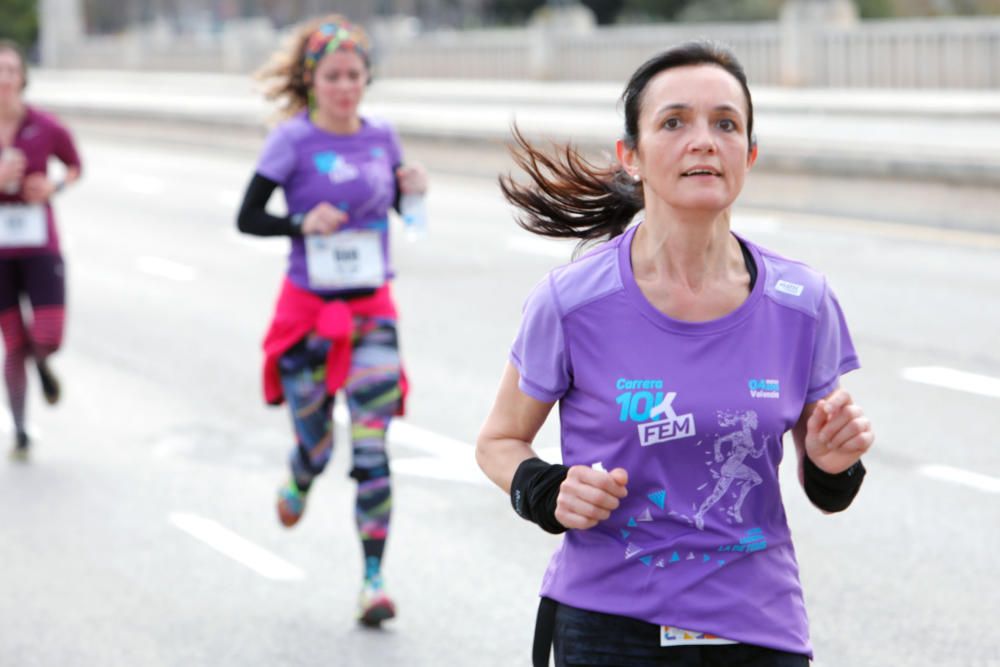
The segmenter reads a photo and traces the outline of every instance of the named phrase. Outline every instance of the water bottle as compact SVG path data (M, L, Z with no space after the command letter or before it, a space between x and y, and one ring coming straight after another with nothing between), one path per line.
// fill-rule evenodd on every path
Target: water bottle
M12 146L0 150L0 160L5 161L10 161L23 160L24 154L20 149ZM2 185L4 194L12 195L17 193L21 189L21 184L19 180L12 180Z
M424 193L416 194L403 194L400 199L400 213L403 219L407 238L411 241L416 241L426 236L427 230L426 203Z

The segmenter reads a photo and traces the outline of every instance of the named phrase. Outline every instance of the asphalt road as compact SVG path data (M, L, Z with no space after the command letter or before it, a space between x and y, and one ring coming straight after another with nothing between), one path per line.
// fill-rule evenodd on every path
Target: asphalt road
M517 228L491 179L432 168L431 235L417 244L395 239L403 352L413 387L408 416L391 428L396 495L385 578L401 614L382 631L363 630L352 620L361 571L344 435L331 468L315 488L305 520L291 532L276 524L273 503L290 437L286 413L262 406L259 384L259 344L283 273L285 241L241 238L234 229L235 208L252 169L256 144L203 148L156 140L144 142L82 132L86 179L57 202L71 282L68 340L54 365L64 378L65 400L56 410L43 407L33 384L29 420L38 445L31 465L0 464L0 665L527 665L537 589L555 539L514 517L504 496L488 484L473 462L471 445L492 399L525 295L548 269L567 260L572 246L532 238ZM817 660L822 667L901 665L1000 665L1000 599L995 555L1000 552L1000 236L758 209L738 209L735 225L756 241L826 272L847 314L865 368L844 380L871 417L878 436L864 490L849 513L826 517L809 506L786 465L786 505L797 544ZM559 435L551 422L537 444L551 456ZM819 193L815 210L829 210Z

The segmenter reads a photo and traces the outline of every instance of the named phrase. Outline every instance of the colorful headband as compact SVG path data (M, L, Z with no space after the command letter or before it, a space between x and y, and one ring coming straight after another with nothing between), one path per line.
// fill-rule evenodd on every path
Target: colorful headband
M304 63L307 72L315 69L317 63L327 54L339 50L352 50L358 53L367 63L369 46L367 36L361 28L345 21L341 23L332 22L321 25L308 39L305 50Z

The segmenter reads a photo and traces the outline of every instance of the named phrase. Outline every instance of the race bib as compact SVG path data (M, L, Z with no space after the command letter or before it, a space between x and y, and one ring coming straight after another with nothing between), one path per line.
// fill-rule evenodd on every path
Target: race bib
M661 646L705 645L735 644L737 642L725 639L711 634L686 630L670 626L661 626Z
M305 238L307 267L310 286L314 288L331 289L364 288L378 288L385 282L385 265L379 231L365 230L350 230L323 236L312 235Z
M43 247L48 243L48 238L45 209L42 205L0 205L0 247L12 248L35 247Z

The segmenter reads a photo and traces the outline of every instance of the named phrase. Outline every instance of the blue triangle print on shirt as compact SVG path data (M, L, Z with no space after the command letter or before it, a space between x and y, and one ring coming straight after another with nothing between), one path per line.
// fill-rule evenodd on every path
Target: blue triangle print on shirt
M679 555L675 550L672 555L670 559L670 562L677 562L681 560Z
M633 527L637 526L636 520L635 519L630 517L630 518L627 524L629 527Z
M645 556L638 559L642 562L647 566L651 566L652 560L652 556Z
M314 164L318 171L324 174L328 174L332 171L337 159L337 154L331 151L319 152L313 156Z
M622 537L622 539L627 539L630 535L630 531L627 531L623 529L620 529Z
M648 494L648 498L661 509L663 509L665 504L666 492L665 490L661 490Z

